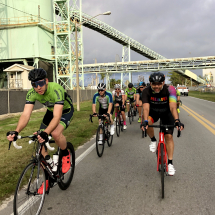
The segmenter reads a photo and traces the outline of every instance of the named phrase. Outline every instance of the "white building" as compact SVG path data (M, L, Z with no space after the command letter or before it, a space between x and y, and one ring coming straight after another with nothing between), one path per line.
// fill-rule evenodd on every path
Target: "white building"
M215 69L203 69L203 78L206 80L207 84L215 87Z

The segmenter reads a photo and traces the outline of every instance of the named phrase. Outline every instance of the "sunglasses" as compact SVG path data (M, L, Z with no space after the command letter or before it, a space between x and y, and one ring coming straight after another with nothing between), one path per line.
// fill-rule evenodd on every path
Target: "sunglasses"
M114 89L117 90L121 90L119 89Z
M153 82L152 85L155 86L157 85L160 86L162 85L162 82Z
M105 90L100 89L102 90L98 90L98 92L101 92Z
M40 80L35 82L31 82L32 86L35 88L39 87L38 86L42 87L46 84L46 80L44 79L45 80Z
M144 87L139 87L142 88Z

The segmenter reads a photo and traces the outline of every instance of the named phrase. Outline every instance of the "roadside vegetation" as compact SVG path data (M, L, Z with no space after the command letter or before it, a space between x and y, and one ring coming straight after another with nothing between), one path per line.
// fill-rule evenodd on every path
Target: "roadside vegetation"
M215 93L204 92L196 91L189 91L189 96L190 96L206 100L210 101L215 102Z
M20 116L15 116L12 118L8 118L0 121L0 129L1 133L0 138L0 197L0 204L5 199L15 192L16 185L20 176L20 175L24 168L29 162L34 151L34 147L33 144L29 145L27 139L19 140L17 142L18 145L22 145L24 147L19 150L15 149L12 144L10 151L8 148L9 143L6 138L6 133L11 130L15 129ZM73 119L69 127L63 132L69 142L73 142L72 143L75 149L89 140L96 132L98 124L96 120L94 120L94 123L89 122L89 115L92 114L92 101L85 101L87 102L82 102L80 106L81 110L80 112L76 112L76 105L74 105L75 110L74 114ZM21 136L25 136L33 134L33 132L37 131L39 128L45 112L38 112L32 113L30 120L27 126L20 134ZM57 148L56 144L55 146L56 150ZM51 155L52 153L48 153ZM54 144L51 145L54 146Z

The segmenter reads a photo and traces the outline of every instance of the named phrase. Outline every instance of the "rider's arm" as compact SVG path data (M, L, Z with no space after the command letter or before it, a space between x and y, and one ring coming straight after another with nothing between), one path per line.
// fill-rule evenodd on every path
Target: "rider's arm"
M110 115L111 112L113 103L109 103L108 108L107 114L108 112Z
M140 95L138 94L136 94L136 104L139 104L139 99Z
M92 109L93 113L96 113L96 104L92 104Z
M150 108L150 104L148 103L143 103L143 112L144 120L147 120L148 121L149 112Z
M170 110L174 119L178 119L179 118L177 110L177 105L176 100L177 96L176 95L176 91L174 87L173 86L169 86L168 91L169 89L169 104Z
M125 95L122 95L122 105L125 105Z
M15 131L17 131L19 133L25 128L28 123L29 120L34 107L34 104L25 104L24 110L20 118L16 128Z

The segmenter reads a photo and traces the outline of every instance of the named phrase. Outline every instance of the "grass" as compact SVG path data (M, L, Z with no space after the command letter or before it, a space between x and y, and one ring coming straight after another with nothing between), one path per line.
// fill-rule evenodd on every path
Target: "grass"
M0 127L0 133L1 131L0 140L0 204L5 199L15 192L16 185L21 174L24 168L29 162L34 151L34 145L29 145L27 139L19 140L17 142L18 145L22 145L24 147L20 150L16 150L12 145L11 148L8 152L8 141L6 138L6 133L11 130L15 129L20 116L16 116L14 117L1 120ZM69 142L73 142L72 143L75 149L89 140L96 132L98 124L95 119L93 123L89 122L89 115L92 114L92 101L85 101L87 102L82 102L80 106L81 110L80 112L76 112L76 105L74 105L75 110L72 121L69 127L63 132ZM25 129L20 133L21 136L25 136L33 134L33 132L37 131L39 128L45 112L36 112L32 114L29 122Z
M210 101L215 102L215 93L210 93L206 92L202 93L204 92L194 91L189 91L189 96L190 96L206 100Z

